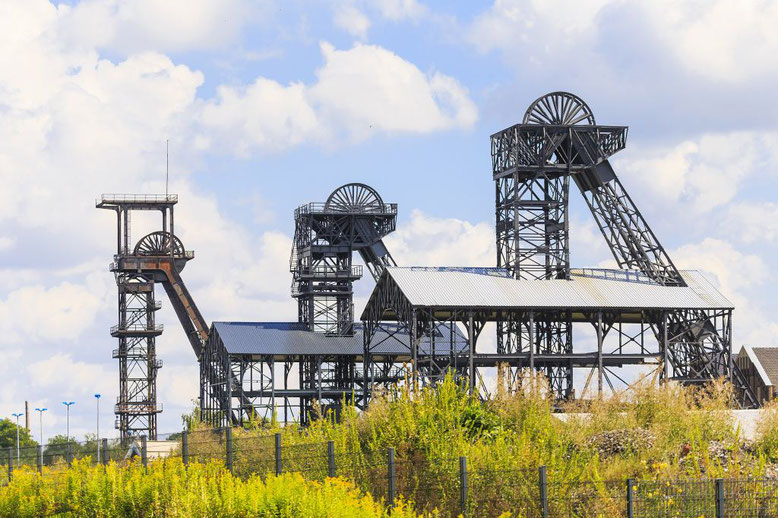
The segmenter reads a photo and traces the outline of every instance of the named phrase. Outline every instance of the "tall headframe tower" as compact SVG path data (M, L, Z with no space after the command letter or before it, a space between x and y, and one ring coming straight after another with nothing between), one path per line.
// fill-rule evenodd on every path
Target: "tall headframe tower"
M116 253L110 267L115 276L118 294L118 324L111 328L111 336L117 338L119 346L112 354L119 362L119 394L115 407L117 418L116 426L124 439L144 435L155 440L157 433L157 414L163 410L157 399L156 382L157 372L162 366L161 360L157 360L155 340L163 331L163 326L156 324L155 314L162 304L155 300L155 282L162 282L198 358L207 335L207 326L178 274L194 255L192 251L186 251L179 238L174 235L174 207L178 200L177 195L104 195L96 201L96 207L115 211L117 218ZM162 217L160 230L144 235L134 246L131 239L131 216L134 211L158 211Z
M298 300L298 320L307 325L310 331L334 335L349 335L353 333L353 282L362 277L362 268L351 264L353 253L358 252L373 276L377 280L386 266L394 266L395 262L383 243L383 237L396 229L397 204L385 203L373 188L358 182L341 186L331 193L325 203L310 203L295 209L295 234L289 268L293 274L292 295Z
M650 283L670 287L685 287L686 283L619 180L607 159L626 145L627 127L597 125L592 111L578 96L565 92L553 92L533 101L521 122L491 136L492 169L496 190L497 266L508 269L516 279L569 279L571 274L569 258L569 196L571 179L582 194L620 268L642 274ZM665 344L663 376L689 383L699 383L723 376L733 379L742 406L754 406L757 401L731 357L731 323L729 316L711 311L690 309L666 312L649 323L659 342ZM558 314L539 319L503 319L498 322L498 354L526 353L533 343L534 354L572 357L572 314L561 307ZM572 358L568 363L556 360L539 364L559 398L571 396L573 377Z
M382 241L383 237L396 229L397 205L384 202L380 196L372 187L359 183L349 183L334 190L324 203L309 203L295 209L295 233L289 268L293 274L292 295L298 302L298 319L309 331L334 336L350 336L354 335L353 282L362 277L362 266L352 264L353 253L358 252L374 278L378 279L386 266L394 266L395 262ZM337 356L325 361L320 355L301 358L299 365L299 384L301 389L325 391L332 388L338 396L332 403L335 411L339 409L338 390L353 389L357 380L362 378L356 373L356 358L352 356ZM310 398L301 398L299 419L306 423L314 401Z

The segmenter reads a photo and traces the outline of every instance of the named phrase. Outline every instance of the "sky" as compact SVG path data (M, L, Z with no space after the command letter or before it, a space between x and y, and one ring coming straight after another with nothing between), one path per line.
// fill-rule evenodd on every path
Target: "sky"
M113 214L93 207L101 193L159 193L165 190L166 144L169 140L169 191L179 195L175 228L186 247L197 253L181 275L207 320L295 321L288 269L295 206L323 200L339 185L355 181L373 185L386 201L399 204L398 229L385 240L399 265L494 266L494 187L490 173L489 135L518 122L531 101L549 91L568 90L585 99L600 124L629 125L628 146L611 160L625 186L679 268L701 269L735 303L734 344L775 345L778 217L778 103L774 102L778 78L778 1L495 0L491 2L426 2L422 0L326 1L166 0L51 2L41 0L0 0L0 397L0 416L45 405L44 435L65 432L64 400L73 401L71 430L77 437L95 429L95 392L102 393L101 428L110 428L119 379L109 329L117 320L115 282L108 268L116 244ZM158 431L176 432L198 392L197 363L163 291L158 289L164 333L158 339L158 399L164 404ZM610 254L581 197L571 193L571 251L573 266L609 265ZM133 220L133 240L154 229L156 220L140 217ZM357 316L373 285L368 277L356 285Z

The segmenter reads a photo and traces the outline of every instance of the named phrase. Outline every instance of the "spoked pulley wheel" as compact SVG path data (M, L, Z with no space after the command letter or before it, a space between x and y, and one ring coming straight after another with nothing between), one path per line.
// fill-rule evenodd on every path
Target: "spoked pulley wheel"
M384 209L384 204L381 198L373 188L367 185L360 183L351 183L342 186L337 189L330 195L325 203L325 210L341 212L376 212Z
M528 124L571 125L595 125L595 120L592 111L585 102L576 95L566 92L552 92L537 99L528 108L524 116L523 123Z

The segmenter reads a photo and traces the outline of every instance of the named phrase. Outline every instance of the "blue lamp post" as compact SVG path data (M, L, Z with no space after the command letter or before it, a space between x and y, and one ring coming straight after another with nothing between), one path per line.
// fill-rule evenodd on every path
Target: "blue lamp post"
M35 410L39 412L40 434L40 458L41 466L43 463L43 448L44 444L43 437L43 422L42 420L43 412L47 411L47 408L35 408Z
M99 423L99 402L101 397L101 393L95 393L94 396L96 399L97 408L96 423L97 450L97 461L100 462L100 446Z
M63 400L62 404L66 406L66 416L67 414L66 421L66 438L68 443L70 442L69 423L69 416L70 406L74 404L74 402L64 402Z

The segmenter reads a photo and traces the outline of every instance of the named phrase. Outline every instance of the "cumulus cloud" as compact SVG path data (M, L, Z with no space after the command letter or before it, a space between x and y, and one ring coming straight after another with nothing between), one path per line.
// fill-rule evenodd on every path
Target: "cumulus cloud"
M60 20L59 33L63 41L72 45L88 48L94 47L108 49L128 54L152 50L163 52L173 52L224 48L238 38L245 24L251 20L258 20L269 2L249 2L242 0L169 0L163 2L144 0L125 2L115 0L85 0L73 6L62 5L57 9Z
M765 309L761 293L765 287L773 278L770 267L760 256L743 252L734 247L731 243L719 239L707 238L700 242L684 245L670 252L676 266L681 269L694 269L702 271L735 306L733 340L736 351L741 343L772 344L778 324Z
M363 12L353 5L339 4L334 14L334 22L336 26L344 30L350 34L362 40L367 39L367 32L370 26L370 20Z
M160 192L164 190L165 142L169 138L175 160L170 162L174 189L182 197L176 213L176 233L198 254L182 275L208 322L219 319L295 320L296 307L289 293L288 259L292 240L281 231L253 231L250 224L226 215L215 196L203 194L203 187L190 180L208 151L243 154L279 151L300 144L334 145L338 137L354 142L370 137L359 127L373 124L377 133L427 132L471 125L476 111L461 84L437 72L426 73L382 47L359 45L343 52L323 44L324 63L313 82L286 84L262 77L248 85L217 88L215 100L197 96L206 78L200 71L172 59L164 53L221 48L234 40L249 15L244 2L190 2L174 17L181 4L140 1L129 4L106 0L89 0L73 6L37 1L0 4L0 183L0 352L6 360L0 370L7 381L0 399L0 408L15 412L23 398L45 405L52 394L71 394L79 403L74 410L74 427L95 390L111 402L116 394L116 364L110 354L116 343L107 333L116 320L116 291L107 265L114 250L115 215L94 209L93 196L101 192ZM197 384L196 361L166 297L159 291L164 306L158 318L169 325L157 340L158 356L166 362L157 382L166 409L159 426L178 428L178 414L189 409ZM388 111L373 110L368 124L353 107L337 105L337 88L342 88L366 111L371 102L383 103ZM150 219L136 213L132 223L132 241L155 228ZM386 90L366 75L394 71ZM257 208L253 216L267 223L272 214ZM268 193L253 192L252 203L259 203ZM110 423L111 405L103 406L103 419ZM52 408L49 422L54 424L58 411Z
M416 0L378 0L373 2L373 6L378 9L382 16L392 21L396 21L408 19L416 21L430 13L427 7Z
M552 3L535 0L527 2L516 0L495 0L491 7L475 17L468 30L467 37L472 44L482 51L497 50L516 53L519 48L530 53L528 57L531 61L539 62L563 49L582 44L581 38L585 38L593 30L594 22L600 10L607 4L609 0L586 0L582 1L570 0Z
M470 128L477 120L477 109L466 89L456 79L438 72L425 74L414 65L388 50L374 45L357 44L349 50L338 50L326 42L320 45L325 64L316 71L317 80L313 84L291 83L286 85L261 77L248 87L220 87L216 99L208 102L202 112L202 124L206 132L204 137L245 157L255 150L270 152L282 150L303 142L319 142L332 146L344 139L354 142L365 140L377 132L420 134L456 128Z
M764 172L765 165L778 163L778 148L775 134L751 131L716 134L705 134L693 139L684 141L670 147L660 146L649 149L632 149L628 155L620 156L615 160L632 183L636 183L650 192L660 203L693 208L694 212L703 213L730 202L736 195L743 180L749 176Z
M495 0L491 7L475 17L468 29L468 37L471 43L482 51L498 50L517 59L525 59L522 54L527 53L528 60L537 64L552 62L564 51L576 47L578 59L586 55L586 66L595 66L607 59L620 56L618 51L610 54L597 52L601 34L607 30L609 42L621 36L611 22L629 28L631 39L625 48L640 53L634 46L647 45L661 51L665 59L673 59L680 67L701 78L732 83L741 83L760 78L774 76L778 69L771 57L778 51L778 39L773 28L778 21L778 5L772 2L750 2L746 4L732 0L680 3L669 0L625 4L617 0L569 0L551 3L538 0ZM590 57L597 57L598 63L590 62Z
M496 252L493 226L485 222L474 223L454 218L443 218L430 216L417 209L411 211L409 222L401 225L385 239L386 243L394 258L400 266L496 266Z
M771 202L748 202L746 203L734 203L729 207L725 225L730 235L744 243L767 242L774 242L778 234L778 204Z

